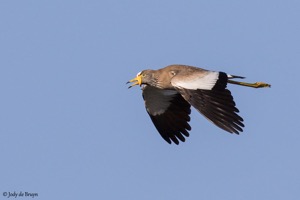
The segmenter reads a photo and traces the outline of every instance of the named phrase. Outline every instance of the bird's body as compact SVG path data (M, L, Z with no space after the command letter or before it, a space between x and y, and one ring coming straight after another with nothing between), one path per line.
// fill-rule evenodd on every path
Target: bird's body
M235 78L245 78L243 77L230 75L222 72L211 71L191 66L183 65L171 65L164 68L156 70L144 70L136 75L138 76L128 82L135 82L130 87L137 85L143 85L143 95L146 109L151 119L161 136L169 143L173 142L178 145L180 141L185 142L185 136L188 138L191 128L188 122L190 121L191 105L195 108L209 120L217 126L228 132L238 134L243 131L243 119L237 114L239 111L236 107L230 91L226 89L227 83L242 85L252 87L270 87L270 85L263 83L248 83L238 82L229 80Z

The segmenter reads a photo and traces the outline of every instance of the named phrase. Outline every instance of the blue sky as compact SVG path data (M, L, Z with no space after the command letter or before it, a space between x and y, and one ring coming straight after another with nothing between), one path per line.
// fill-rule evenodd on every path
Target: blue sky
M0 199L5 199L3 192L25 192L38 193L38 199L182 199L233 200L274 199L300 199L300 163L299 159L300 141L299 104L300 98L298 85L300 56L300 2L291 0L241 1L177 1L74 1L0 1L0 94L0 152L1 164ZM125 83L143 69L157 69L174 63L191 65L247 77L248 82L264 81L272 84L272 89L254 89L229 85L246 126L242 135L232 135L217 128L193 109L191 124L192 130L186 142L179 145L169 145L159 136L145 110L140 89L136 87L128 90Z

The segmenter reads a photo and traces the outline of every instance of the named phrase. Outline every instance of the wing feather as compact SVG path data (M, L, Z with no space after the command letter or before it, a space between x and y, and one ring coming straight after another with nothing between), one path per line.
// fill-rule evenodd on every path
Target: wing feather
M190 120L190 116L189 116L191 112L190 108L190 104L184 99L178 91L174 90L164 90L157 88L149 86L145 86L143 89L143 96L145 103L146 109L153 123L160 134L164 140L171 144L173 141L175 144L179 144L179 141L185 142L185 137L189 136L188 131L192 129L188 123Z
M228 75L223 72L219 72L200 70L195 70L194 74L189 74L179 73L171 79L171 84L180 92L184 99L188 102L194 107L209 120L216 125L222 129L229 132L238 134L243 131L242 127L244 127L243 120L237 113L239 112L230 91L226 88L228 80Z
M178 90L185 99L202 114L213 123L217 126L224 130L229 132L238 134L243 131L244 123L243 125L243 120L237 113L240 111L235 107L235 103L232 96L230 91L226 89L222 90L215 90L217 89L209 90L191 90L182 88L178 88Z

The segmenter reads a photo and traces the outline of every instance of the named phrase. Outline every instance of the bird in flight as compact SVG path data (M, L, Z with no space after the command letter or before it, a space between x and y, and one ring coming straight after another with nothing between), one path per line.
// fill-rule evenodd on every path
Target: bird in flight
M146 109L154 125L164 140L170 144L173 142L178 145L180 141L185 142L185 137L189 137L189 132L191 128L188 122L190 121L191 105L214 124L220 128L230 133L238 134L244 130L243 118L238 115L238 110L230 91L226 89L227 83L256 88L260 88L271 87L271 85L262 82L250 83L236 81L232 80L237 78L242 79L245 77L231 75L223 72L213 71L186 65L171 65L157 70L144 70L138 73L136 77L126 83L132 83L129 88L136 85L142 86L142 95L145 102Z

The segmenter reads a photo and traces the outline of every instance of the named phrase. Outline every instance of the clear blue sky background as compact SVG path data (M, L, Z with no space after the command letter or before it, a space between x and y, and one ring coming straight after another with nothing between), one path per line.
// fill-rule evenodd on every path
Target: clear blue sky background
M0 156L1 160L0 181L0 200L3 192L29 192L38 193L38 199L143 199L147 200L162 199L204 199L211 200L300 199L300 129L299 112L300 92L299 88L300 58L300 1L278 0L181 1L177 0L167 1L156 0L146 1L75 1L28 1L0 1ZM193 109L191 135L186 142L179 145L169 145L159 136L145 110L139 86L128 90L125 83L143 69L149 68L156 69L174 63L191 65L248 77L248 82L263 81L273 84L271 89L254 89L229 85L246 126L241 136L229 134L217 128Z

